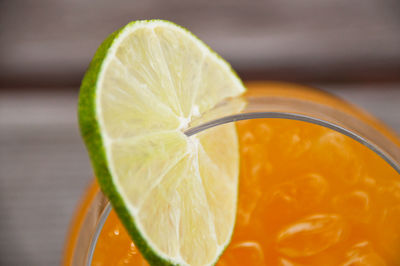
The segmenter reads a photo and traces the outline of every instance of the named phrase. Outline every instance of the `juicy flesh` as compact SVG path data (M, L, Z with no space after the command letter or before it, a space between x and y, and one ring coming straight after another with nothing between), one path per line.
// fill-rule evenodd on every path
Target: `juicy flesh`
M236 211L238 168L238 141L234 125L228 125L214 130L213 134L204 133L190 138L182 133L194 117L202 114L226 98L240 94L244 89L240 81L231 71L228 65L185 30L166 22L139 22L124 29L107 55L99 82L97 109L102 136L114 183L137 227L150 248L160 256L176 263L196 265L212 264L228 243L232 233ZM224 150L227 154L223 161L217 156L215 150ZM214 140L217 135L224 135L224 141Z

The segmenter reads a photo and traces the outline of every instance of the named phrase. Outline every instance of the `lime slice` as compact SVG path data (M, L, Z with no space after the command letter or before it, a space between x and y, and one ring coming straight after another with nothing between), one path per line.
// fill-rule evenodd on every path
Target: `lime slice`
M155 20L132 22L108 37L97 51L82 82L79 103L79 119L82 135L87 146L100 186L109 199L143 256L152 264L206 265L215 263L230 240L234 226L237 200L239 158L236 128L233 124L226 124L189 137L183 133L192 120L211 109L226 98L241 94L244 90L242 83L227 63L187 30L168 21Z

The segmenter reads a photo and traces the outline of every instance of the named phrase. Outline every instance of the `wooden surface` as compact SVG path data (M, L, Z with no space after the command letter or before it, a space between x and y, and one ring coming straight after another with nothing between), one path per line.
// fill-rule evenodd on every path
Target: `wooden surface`
M68 225L78 200L92 176L92 172L87 155L78 131L76 116L77 89L72 89L37 91L0 91L0 214L0 265L26 266L43 265L58 265ZM400 133L400 84L360 86L349 85L343 86L324 84L319 86L328 90L363 107L374 114Z
M224 57L229 60L244 78L314 81L318 80L329 81L400 80L400 1L396 0L266 0L262 1L234 0L203 1L189 0L130 0L120 1L98 0L8 0L0 1L0 82L4 87L13 86L28 86L78 85L84 71L98 46L105 37L130 21L141 19L168 19L188 28Z

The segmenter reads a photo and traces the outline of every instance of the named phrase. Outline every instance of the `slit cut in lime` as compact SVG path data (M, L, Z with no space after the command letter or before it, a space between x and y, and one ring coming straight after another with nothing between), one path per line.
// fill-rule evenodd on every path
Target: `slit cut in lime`
M235 221L238 187L239 157L237 133L234 124L226 124L189 137L183 133L190 123L225 99L239 95L245 90L239 78L225 61L187 30L168 21L154 20L132 22L108 37L98 49L82 82L79 101L79 119L81 131L102 190L109 198L124 225L144 257L152 264L207 265L215 263L229 242L232 234Z

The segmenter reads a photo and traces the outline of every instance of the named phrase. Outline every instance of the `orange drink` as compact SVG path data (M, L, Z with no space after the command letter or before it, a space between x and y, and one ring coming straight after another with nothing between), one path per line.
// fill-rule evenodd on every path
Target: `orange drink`
M255 107L248 112L253 118L235 122L239 138L240 156L239 196L235 228L231 242L216 265L399 265L400 258L400 177L396 158L400 142L387 128L370 116L342 101L325 93L294 85L274 83L249 83L249 91L245 97L255 99L270 99L272 103L284 99L299 101L293 106L269 107L284 115L288 113L301 114L300 119L289 119L279 116L264 118L253 114L262 112ZM94 242L90 235L91 249L87 245L91 265L147 265L114 212L110 212ZM94 183L84 204L75 219L67 247L64 265L74 265L75 250L82 225L89 208L87 202L93 201L98 187ZM293 111L304 103L330 108L352 119L348 130L348 121L323 110L319 113L308 113L307 108L298 112ZM329 124L309 123L306 117L315 117ZM330 119L336 119L337 127L327 128L336 121ZM354 138L351 132L360 138ZM263 114L271 113L270 109Z

